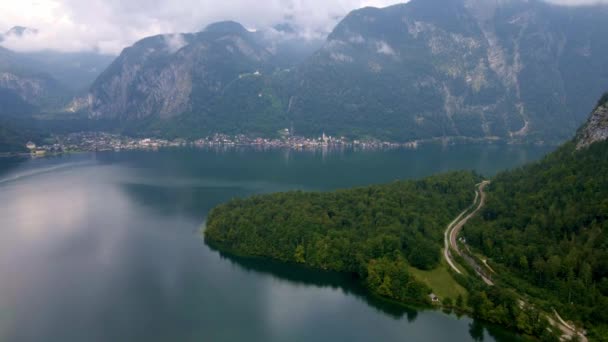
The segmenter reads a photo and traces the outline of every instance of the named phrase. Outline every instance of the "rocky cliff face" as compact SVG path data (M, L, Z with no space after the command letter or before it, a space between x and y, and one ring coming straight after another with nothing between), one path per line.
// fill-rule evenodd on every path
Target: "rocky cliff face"
M62 85L49 75L31 68L31 64L20 55L6 49L0 47L0 90L6 93L11 93L18 96L19 98L30 106L38 107L38 109L34 110L30 114L43 108L59 107L61 103L67 99L67 91ZM21 112L20 108L9 108L14 101L6 102L2 101L0 104L5 112L9 111Z
M65 52L50 50L46 50L27 52L17 52L4 49L4 53L0 51L0 66L10 64L17 67L22 71L34 72L47 78L51 78L67 90L76 93L87 90L102 71L106 69L115 58L117 56L106 55L93 52ZM0 44L9 46L13 43L35 37L39 32L37 29L20 26L15 26L6 32L0 35Z
M253 122L271 132L279 125L293 127L299 135L329 134L356 137L372 137L399 141L452 137L538 141L559 141L567 139L584 120L580 108L592 108L595 100L608 85L608 38L608 6L569 7L552 5L540 0L413 0L407 3L384 8L365 8L350 13L332 32L323 46L309 58L288 70L285 61L277 58L276 46L235 23L218 23L199 33L148 38L127 49L95 82L88 97L79 101L94 118L116 119L122 122L148 122L163 132L168 121L176 121L218 132L228 128L240 133L251 133L243 122Z
M51 96L52 84L52 80L42 77L19 75L17 73L7 72L0 72L0 88L11 90L19 95L26 102L34 104L39 104Z
M214 99L222 94L225 88L244 74L251 74L264 69L271 56L270 52L258 43L253 35L237 23L225 22L211 25L204 31L194 34L163 35L147 38L124 50L120 57L93 83L87 103L90 107L90 115L95 118L117 118L123 120L137 120L153 117L168 119L195 109L200 112L204 112Z
M301 68L302 85L295 95L291 115L303 123L305 131L313 132L328 122L332 127L324 129L335 134L362 129L372 135L388 136L393 139L455 136L536 140L566 139L584 119L580 114L580 108L591 108L595 100L608 84L608 75L592 70L608 70L608 63L603 55L608 52L608 23L604 20L608 7L559 7L539 1L501 0L414 0L408 3L382 9L368 8L354 11L338 25L323 48ZM347 127L339 127L338 122L344 122Z
M577 144L577 149L581 149L587 147L593 143L603 141L608 139L608 93L606 93L600 101L585 125L581 128L577 134L576 140Z
M329 37L326 45L301 70L303 85L299 90L292 108L294 116L306 123L308 115L317 115L311 126L301 129L314 131L317 123L336 122L328 131L334 134L345 134L355 126L376 128L369 134L397 140L450 136L484 137L505 136L519 132L525 125L524 117L509 113L517 112L507 74L501 75L496 72L488 55L489 45L473 16L460 3L445 1L446 5L439 5L443 1L413 2L383 9L367 8L356 11L343 20ZM333 131L342 121L348 126Z

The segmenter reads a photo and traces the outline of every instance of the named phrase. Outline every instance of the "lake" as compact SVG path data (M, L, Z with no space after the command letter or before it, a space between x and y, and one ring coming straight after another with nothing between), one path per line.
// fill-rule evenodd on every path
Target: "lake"
M232 198L260 193L291 190L326 190L421 177L450 170L473 169L487 176L540 158L551 150L547 147L462 145L449 147L430 145L415 150L294 152L286 150L255 151L251 149L206 150L182 149L151 152L111 152L68 155L38 159L0 159L0 341L396 341L511 341L516 337L498 328L438 311L417 309L391 304L366 296L357 283L345 276L311 271L265 261L228 257L207 247L200 232L208 212L212 207Z

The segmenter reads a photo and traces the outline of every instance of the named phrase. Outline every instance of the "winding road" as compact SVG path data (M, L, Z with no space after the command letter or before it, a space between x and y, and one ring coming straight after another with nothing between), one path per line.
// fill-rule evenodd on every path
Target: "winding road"
M465 210L453 221L448 226L444 234L444 256L447 262L454 271L460 274L463 274L457 267L452 255L451 254L451 250L455 251L460 256L464 257L486 284L493 286L493 282L481 271L481 267L471 258L462 253L457 243L457 239L458 235L466 223L480 211L485 204L486 195L484 191L485 188L491 181L483 181L477 185L474 201L470 207ZM470 210L476 208L472 211Z
M476 185L475 196L474 200L471 206L463 211L457 218L448 225L444 233L444 256L447 262L453 270L459 274L463 274L456 265L456 262L451 254L451 249L459 255L471 266L487 285L492 286L495 285L490 278L489 273L485 273L480 265L471 257L461 251L457 243L457 238L465 224L481 210L485 204L486 196L484 190L486 186L490 184L490 181L484 181ZM577 336L580 341L585 342L589 341L583 332L564 321L557 312L553 309L553 316L548 314L546 318L551 325L559 329L563 333L561 340L569 340ZM492 272L494 272L484 259L484 265ZM526 305L520 299L521 305Z

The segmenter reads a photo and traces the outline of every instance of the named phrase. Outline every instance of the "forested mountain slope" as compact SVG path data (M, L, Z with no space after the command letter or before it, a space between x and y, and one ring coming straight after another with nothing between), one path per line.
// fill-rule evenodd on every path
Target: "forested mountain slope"
M544 299L567 317L583 322L589 327L594 327L598 337L608 338L608 239L608 144L606 132L608 128L608 95L604 95L587 124L579 131L575 139L537 163L515 170L502 173L495 178L490 186L487 204L481 216L465 227L467 242L489 257L508 283L533 296Z

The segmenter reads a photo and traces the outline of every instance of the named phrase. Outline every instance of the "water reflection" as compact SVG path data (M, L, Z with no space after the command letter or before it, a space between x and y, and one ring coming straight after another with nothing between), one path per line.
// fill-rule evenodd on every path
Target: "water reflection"
M230 200L237 189L218 186L219 187L187 187L183 186L177 187L170 187L158 186L134 183L125 183L120 185L121 190L137 203L148 210L153 211L156 215L171 216L182 215L201 218L214 206L221 202ZM245 195L255 193L251 191L249 192L239 192Z
M239 267L248 272L254 272L260 274L267 274L283 281L289 281L292 285L311 286L339 290L344 294L358 298L374 309L397 320L405 317L408 323L414 323L420 312L434 310L430 308L419 307L392 302L372 295L359 283L359 279L353 275L348 275L332 272L327 272L310 269L297 265L281 263L266 259L241 257L222 252L206 241L205 243L211 250L219 254L221 259ZM470 320L468 333L474 341L485 341L489 336L497 342L526 341L524 337L513 335L500 327L475 320ZM446 314L461 317L455 313L446 312ZM331 305L325 301L323 305Z
M406 316L409 323L415 321L418 314L418 310L411 306L407 306L390 302L370 295L359 283L357 278L353 275L347 275L331 272L323 272L302 267L297 265L280 263L265 259L247 258L230 255L219 250L207 242L204 243L212 250L219 253L221 259L229 262L240 267L249 272L254 272L272 275L282 280L286 280L295 285L301 285L314 286L322 288L327 287L340 290L345 294L354 296L362 300L379 311L396 319Z
M28 160L30 158L20 157L0 157L0 176L1 178L3 174L7 173L16 168L24 162Z
M82 154L30 160L0 160L0 210L0 328L0 341L242 341L308 341L325 340L382 341L469 340L482 336L486 340L507 340L489 326L469 325L472 320L394 304L367 295L354 278L299 269L285 265L228 257L206 247L198 230L212 207L231 198L248 196L257 193L297 189L324 190L417 177L451 169L479 167L477 156L484 150L469 152L467 161L449 155L465 155L463 150L391 151L373 153L345 151L327 153L271 151L266 152L177 150L171 151ZM484 156L483 167L500 160L512 167L523 153L498 149ZM538 150L527 155L543 155Z

